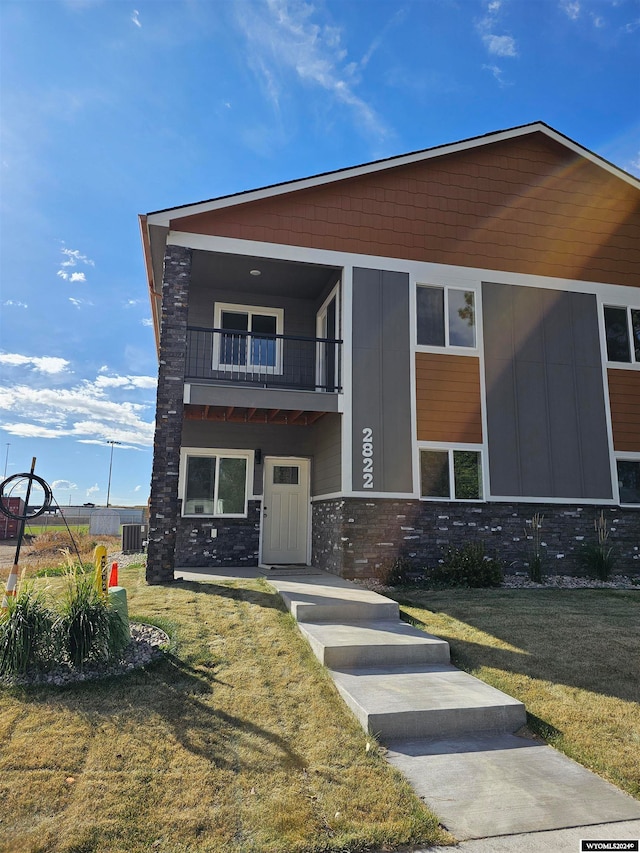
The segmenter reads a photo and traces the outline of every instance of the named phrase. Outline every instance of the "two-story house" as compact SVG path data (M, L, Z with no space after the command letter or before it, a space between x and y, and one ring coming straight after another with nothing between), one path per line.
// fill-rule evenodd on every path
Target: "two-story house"
M174 567L313 564L347 576L367 576L399 555L420 564L438 559L443 547L480 540L515 567L526 562L532 513L543 515L543 541L550 560L573 565L581 544L594 538L594 517L603 509L623 567L640 571L640 181L543 124L536 123L444 146L142 216L141 228L160 362L148 553L148 580L159 583L173 578Z

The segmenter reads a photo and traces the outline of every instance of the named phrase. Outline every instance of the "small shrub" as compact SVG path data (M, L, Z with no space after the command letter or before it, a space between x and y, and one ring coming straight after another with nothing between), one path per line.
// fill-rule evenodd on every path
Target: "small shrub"
M544 516L539 513L534 513L530 522L526 522L530 527L531 533L529 533L525 527L525 536L531 537L532 543L532 552L529 558L529 577L531 581L541 584L544 578L543 563L543 557L541 547L541 533Z
M580 555L580 561L587 572L602 581L607 581L616 563L616 558L613 547L608 542L610 531L603 511L593 520L597 538L597 543L584 545Z
M96 588L90 576L74 573L69 575L69 583L55 627L55 632L62 655L76 668L83 669L85 664L92 661L99 662L106 662L117 657L118 653L126 646L128 639L122 620Z
M483 543L471 543L459 548L450 548L446 551L442 560L429 574L430 579L437 584L445 586L479 588L500 586L503 579L503 569L500 560L486 556Z
M415 579L416 572L410 561L404 557L398 557L392 562L381 567L378 574L378 578L383 585L390 586L402 586L412 583Z
M17 596L8 598L8 608L0 619L0 676L24 675L30 669L46 668L52 653L51 644L53 617L43 601L42 596L36 593L31 586L22 584Z

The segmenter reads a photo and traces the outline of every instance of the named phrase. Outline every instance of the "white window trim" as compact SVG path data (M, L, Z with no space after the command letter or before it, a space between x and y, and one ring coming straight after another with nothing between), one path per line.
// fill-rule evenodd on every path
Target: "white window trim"
M618 304L604 300L602 303L602 309L601 314L604 333L604 353L606 357L607 366L615 369L640 370L640 361L636 360L633 330L631 319L631 311L640 311L640 306L629 304ZM627 317L627 331L630 350L631 361L622 362L609 360L607 348L607 341L605 311L606 308L610 308L625 309Z
M619 506L630 508L640 509L640 502L636 503L626 503L621 500L620 495L620 489L619 480L617 474L617 463L620 461L636 462L640 465L640 452L629 452L619 451L615 453L614 464L615 477L614 482L616 500Z
M428 443L420 442L418 448L418 476L417 485L420 500L427 502L449 502L478 504L487 502L486 468L485 463L485 453L483 445L472 444L432 442ZM421 451L431 451L444 452L448 453L449 479L451 490L455 491L454 460L454 451L470 451L478 454L482 496L478 498L459 498L451 495L448 497L422 496L421 465Z
M323 333L322 327L326 318L328 307L332 300L335 299L335 328L332 335L326 334L327 339L333 338L340 339L341 318L340 305L340 282L338 281L317 312L316 317L316 338L326 337ZM316 343L316 384L318 388L326 386L326 378L324 375L324 366L322 356L322 344ZM339 354L336 348L336 355L334 371L334 384L337 389L339 383Z
M246 335L247 345L247 363L243 365L223 363L220 360L220 350L221 334L217 333L214 340L213 355L213 370L231 371L238 373L255 373L271 375L281 375L283 371L282 358L282 339L276 339L276 362L274 366L267 366L253 365L250 361L251 348L250 344L251 334ZM284 326L284 309L279 308L240 304L216 302L214 306L214 328L220 329L222 322L222 313L226 311L245 314L250 318L254 314L276 317L276 335L282 335Z
M251 485L253 481L254 455L254 450L243 450L220 448L207 448L183 447L180 452L179 495L182 505L182 517L189 518L246 518L248 514L248 505L249 497L253 492ZM185 500L188 457L215 458L246 458L246 473L244 511L240 513L185 513L186 498ZM215 489L213 499L214 509L217 502L219 479L218 473L220 461L216 461L216 468Z
M421 344L417 343L418 332L417 327L418 318L416 305L415 323L416 341L416 351L420 352L439 353L447 352L453 354L475 356L479 355L479 288L464 283L458 284L439 284L423 281L416 281L416 297L418 288L432 288L444 291L444 322L445 342L443 346ZM469 347L449 344L449 290L455 290L465 292L472 292L474 296L474 331L475 345Z

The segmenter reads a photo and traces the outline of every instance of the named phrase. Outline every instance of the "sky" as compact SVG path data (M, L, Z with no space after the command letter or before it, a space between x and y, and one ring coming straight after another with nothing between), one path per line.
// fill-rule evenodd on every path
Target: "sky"
M157 363L137 215L355 165L541 120L630 173L640 176L640 0L252 0L0 0L0 475L28 472L32 457L60 505L106 502L112 451L110 504L141 505L148 500L152 457Z

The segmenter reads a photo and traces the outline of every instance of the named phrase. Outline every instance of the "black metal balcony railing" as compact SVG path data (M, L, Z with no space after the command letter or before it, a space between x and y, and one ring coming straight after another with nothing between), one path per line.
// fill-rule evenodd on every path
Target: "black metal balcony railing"
M327 392L341 392L341 340L241 331L187 327L186 378L247 384L252 384L259 387L274 387Z

